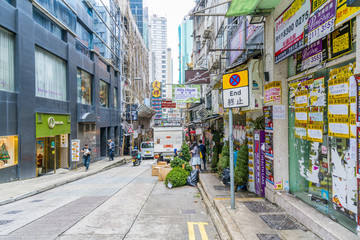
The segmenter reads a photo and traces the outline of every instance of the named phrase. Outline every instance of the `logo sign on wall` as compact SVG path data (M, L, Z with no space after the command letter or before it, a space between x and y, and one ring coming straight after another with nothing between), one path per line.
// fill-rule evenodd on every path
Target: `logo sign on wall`
M223 75L223 94L224 108L232 108L245 107L249 106L249 89L248 70L242 70L242 71L229 74Z
M281 61L303 48L304 44L304 28L308 22L310 15L310 9L311 5L309 0L306 1L302 0L296 0L275 20L275 64Z

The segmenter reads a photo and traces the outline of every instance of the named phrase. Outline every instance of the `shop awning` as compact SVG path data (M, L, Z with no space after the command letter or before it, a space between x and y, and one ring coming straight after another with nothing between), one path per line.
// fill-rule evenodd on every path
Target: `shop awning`
M145 118L149 118L153 117L156 113L156 111L154 109L150 108L145 105L141 103L140 103L138 107L138 117Z
M78 122L89 123L93 123L97 121L97 117L94 113L90 112L85 112L87 113L82 114L80 118L79 117Z
M263 15L261 16L269 15L274 8L279 4L281 0L232 0L231 4L226 14L226 17L244 16L253 15Z

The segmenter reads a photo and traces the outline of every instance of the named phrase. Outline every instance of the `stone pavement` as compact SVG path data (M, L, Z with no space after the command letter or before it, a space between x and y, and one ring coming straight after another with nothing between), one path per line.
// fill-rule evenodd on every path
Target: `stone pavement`
M40 177L0 184L0 206L9 203L31 196L65 184L71 182L75 181L100 172L109 169L126 163L126 161L131 159L131 157L125 156L121 156L119 157L115 157L113 161L110 161L106 158L102 160L90 163L89 170L85 171L84 165L73 170L63 169L57 169L55 174L51 173L46 174Z
M198 187L204 199L205 203L210 204L208 208L214 208L223 226L222 226L214 221L217 228L222 239L234 239L238 240L243 239L265 240L270 239L276 240L285 239L291 240L300 239L314 240L320 238L310 231L279 207L271 203L264 198L260 198L254 194L244 191L235 193L235 205L236 209L232 211L230 204L230 188L226 186L218 179L216 174L210 173L201 173ZM228 236L222 230L223 227L227 230Z

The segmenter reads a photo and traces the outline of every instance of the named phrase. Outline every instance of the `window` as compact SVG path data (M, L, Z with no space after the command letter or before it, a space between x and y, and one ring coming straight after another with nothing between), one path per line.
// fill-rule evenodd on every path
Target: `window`
M109 84L104 81L100 80L100 106L105 107L109 107Z
M13 34L4 29L0 27L0 90L9 91L14 91L14 38Z
M77 72L77 79L78 99L78 103L91 105L92 103L92 78L90 74L80 69L78 69Z
M162 75L162 78L166 78L166 75Z
M36 91L36 96L41 97L65 101L67 97L66 94L66 65L65 61L58 57L36 46L35 51L35 69Z
M18 163L18 137L16 136L0 136L0 169L3 168L15 165Z
M154 143L150 142L145 142L141 143L141 149L154 148Z
M166 61L164 60L161 62L164 64L166 64Z
M33 7L33 17L34 21L46 29L60 39L64 40L63 30L56 24L47 17L37 9L38 8Z
M118 109L118 88L116 87L114 87L114 109Z
M81 23L77 22L76 29L76 33L79 37L79 40L90 49L92 49L92 33L91 33L86 29L84 27Z

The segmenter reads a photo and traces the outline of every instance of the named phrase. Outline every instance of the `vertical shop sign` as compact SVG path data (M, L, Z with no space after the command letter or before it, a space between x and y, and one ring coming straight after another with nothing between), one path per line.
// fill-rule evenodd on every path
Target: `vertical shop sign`
M279 62L298 51L304 46L304 28L308 21L310 14L310 1L299 0L295 0L275 21L275 63Z
M334 59L348 53L352 51L352 38L351 25L351 21L349 21L343 25L339 28L334 31L330 34L330 59Z
M265 195L266 176L265 165L265 133L264 131L256 130L254 134L254 143L255 149L254 149L255 171L255 191L258 196L264 197Z
M269 83L264 86L265 92L264 103L272 102L281 103L281 81L274 81Z
M264 115L265 119L265 162L266 168L265 166L266 177L266 181L272 184L274 184L273 170L273 159L274 155L273 148L273 108L272 106L268 106L263 108Z
M71 142L71 157L72 161L80 161L80 140L78 139L72 139Z
M315 11L314 10L310 16L307 27L307 44L310 44L326 36L333 31L335 22L336 10L336 1L338 0L330 0L320 8Z
M345 0L337 0L337 4L336 17L335 26L337 27L345 22L349 20L354 16L360 11L360 7L347 7L347 1Z

